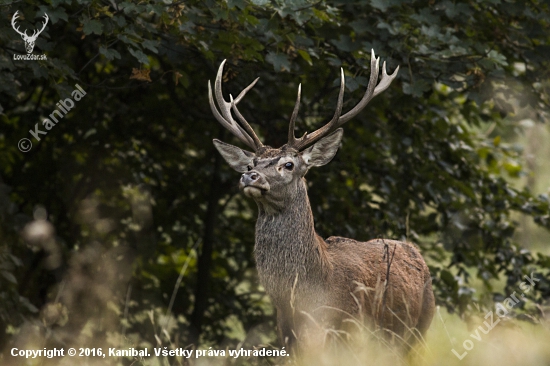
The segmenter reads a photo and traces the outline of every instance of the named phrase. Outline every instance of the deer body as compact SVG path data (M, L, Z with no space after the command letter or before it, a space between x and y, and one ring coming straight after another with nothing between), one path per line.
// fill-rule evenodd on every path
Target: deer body
M330 237L325 241L314 231L314 221L307 193L305 179L299 176L288 184L280 195L274 198L257 192L254 188L248 188L241 179L241 188L257 202L259 211L256 225L255 254L259 277L278 312L278 325L281 338L290 344L302 338L311 338L311 333L319 332L319 328L341 328L342 321L350 315L357 320L366 318L375 324L381 324L406 341L413 335L406 330L416 328L422 335L427 329L433 316L434 302L430 273L419 252L411 244L390 240L376 240L362 242L340 237ZM269 180L269 168L287 162L288 158L279 155L275 158L258 159L252 172L256 171ZM382 309L383 294L388 264L385 255L395 250L390 270L390 279L386 297L387 311ZM301 158L297 153L293 159ZM260 178L256 183L263 184Z
M418 334L423 335L429 326L433 317L435 305L429 270L418 250L411 244L397 241L380 239L363 242L334 236L324 240L314 231L314 221L308 197L304 176L310 168L328 164L337 152L343 133L339 126L359 112L373 96L387 88L397 73L388 78L384 66L382 79L375 90L378 73L378 62L373 53L371 83L363 99L356 108L342 116L343 76L336 114L326 126L299 139L294 138L294 121L297 115L300 98L299 93L289 130L289 143L278 149L263 145L235 106L255 82L229 103L224 100L221 91L222 62L216 81L216 97L222 113L216 109L210 91L210 103L216 118L244 143L253 148L253 153L214 139L215 146L227 162L236 170L242 173L239 185L244 194L254 199L258 206L258 219L256 225L255 257L260 281L277 309L278 328L283 343L294 344L320 337L324 329L345 329L351 325L346 319L369 323L385 330L384 335L391 334L406 345L414 342ZM232 119L231 110L238 116L241 126Z
M390 240L373 240L365 243L342 237L329 237L325 242L313 229L313 218L310 210L300 212L291 208L274 214L260 213L256 226L255 256L260 280L276 307L279 315L278 325L281 339L293 341L296 336L300 337L300 329L316 329L315 324L311 324L306 314L310 315L326 328L341 328L342 321L348 314L357 319L369 318L377 324L382 324L404 339L409 328L416 328L423 335L427 329L433 316L434 301L429 270L417 250L411 244ZM388 311L381 313L381 289L386 280L387 262L384 258L386 252L385 245L388 245L390 254L395 247L395 255L391 265L387 305L397 316ZM297 230L297 236L285 234L290 230ZM309 206L306 195L305 205ZM307 228L307 233L300 230Z

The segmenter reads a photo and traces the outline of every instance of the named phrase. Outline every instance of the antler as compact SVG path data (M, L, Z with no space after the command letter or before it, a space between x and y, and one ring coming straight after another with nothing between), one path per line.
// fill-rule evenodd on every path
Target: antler
M377 86L379 70L379 63L380 57L376 58L373 50L371 50L371 73L369 83L366 91L362 99L354 108L344 115L341 115L343 103L343 97L345 85L345 80L343 70L341 68L341 82L336 111L332 119L324 126L310 134L306 133L302 138L296 139L294 135L294 129L295 121L299 107L300 99L300 86L299 88L297 101L291 119L289 129L289 137L287 145L299 151L309 146L323 137L329 134L346 122L356 116L359 112L365 108L372 98L387 89L396 76L399 70L399 65L392 75L388 75L386 71L386 62L383 63L382 73L382 77Z
M45 22L43 22L43 26L41 30L40 31L34 30L33 35L32 34L31 38L36 37L44 30L48 22L49 18L47 14L45 12L44 19L45 17Z
M12 17L12 21L11 23L14 30L18 33L25 38L30 39L37 38L37 37L45 28L48 22L49 18L47 14L44 15L45 21L43 24L42 28L40 31L34 30L32 35L30 36L27 35L27 28L24 33L19 31L19 27L18 25L16 29L16 23L15 25L16 20L19 16L17 10L16 12Z
M222 82L223 68L226 61L225 59L219 67L215 83L215 90L216 100L221 112L218 111L213 99L210 81L208 82L209 96L209 101L211 109L216 119L226 128L242 142L256 151L263 146L263 145L251 127L238 110L236 106L250 89L255 85L259 78L257 78L237 96L235 100L230 94L230 102L225 101L222 91ZM231 109L233 109L237 117L241 123L242 127L234 120L231 114Z
M22 36L29 37L26 34L26 30L25 33L19 31L19 27L18 25L16 29L16 25L15 23L17 18L19 17L18 12L17 10L16 13L13 15L11 25L12 23L12 27L16 32Z
M295 105L291 118L289 127L288 140L288 144L286 145L292 146L296 143L296 139L294 133L295 125L295 121L297 117L299 111L301 96L301 84L299 84L296 102Z

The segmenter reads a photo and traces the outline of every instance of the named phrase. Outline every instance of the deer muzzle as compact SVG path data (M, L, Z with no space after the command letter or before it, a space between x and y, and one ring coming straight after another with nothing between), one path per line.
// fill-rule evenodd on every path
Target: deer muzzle
M259 197L266 194L270 188L269 184L263 176L259 173L255 171L250 171L242 174L239 184L240 189L249 197Z

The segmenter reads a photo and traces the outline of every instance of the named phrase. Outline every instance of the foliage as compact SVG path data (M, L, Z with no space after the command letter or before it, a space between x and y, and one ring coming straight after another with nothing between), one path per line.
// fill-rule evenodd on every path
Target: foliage
M522 119L547 120L550 88L550 11L548 3L491 0L467 1L328 1L284 0L173 1L27 0L0 5L0 139L1 291L2 343L39 309L60 302L68 308L68 325L41 320L48 327L83 329L84 320L74 326L74 314L80 303L68 296L93 296L99 307L97 316L116 313L126 333L151 344L167 341L154 325L172 314L183 344L200 339L207 343L234 342L243 338L231 324L237 318L245 331L273 329L272 310L256 280L252 258L255 206L236 191L237 175L223 163L211 144L212 137L232 141L211 115L207 99L206 81L214 78L218 64L227 57L225 84L234 96L258 75L261 79L241 104L240 109L267 143L278 147L286 141L286 131L298 83L302 83L302 102L298 131L310 131L332 115L336 100L340 66L346 74L346 109L359 100L368 82L371 47L392 72L400 64L400 73L391 88L373 100L367 109L346 125L343 145L332 164L309 173L310 195L319 234L348 236L362 240L378 237L402 238L417 242L430 265L439 304L468 317L474 300L488 307L516 288L523 276L534 271L542 280L521 307L536 316L535 304L544 304L550 295L548 276L550 257L529 251L527 243L514 242L514 211L530 216L539 226L550 228L549 197L513 187L509 180L529 173L523 165L520 150L504 141L507 133ZM47 54L47 61L15 61L12 55L24 53L23 42L9 22L16 9L22 14L20 25L30 29L46 11L51 21L36 42L35 53ZM43 209L56 231L54 241L63 260L54 268L45 264L54 251L41 239L33 248L21 237ZM48 132L42 123L72 91L77 83L87 94ZM78 272L101 289L89 293L66 278ZM21 137L32 139L32 151L23 154L16 146ZM29 132L37 125L48 134L35 141ZM183 279L171 308L170 299L183 266ZM474 292L471 275L483 283L483 292ZM112 286L100 281L102 274L93 271L107 271Z

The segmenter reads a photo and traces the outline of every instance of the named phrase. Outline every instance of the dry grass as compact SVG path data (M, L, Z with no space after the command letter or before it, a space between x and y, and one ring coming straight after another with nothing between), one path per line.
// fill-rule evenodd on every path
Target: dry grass
M147 365L155 366L182 365L259 365L282 364L313 365L317 366L330 365L415 365L420 366L443 365L546 365L550 364L550 332L546 323L535 324L494 317L494 321L499 323L486 334L476 330L483 322L485 314L480 314L478 321L467 324L456 315L450 314L439 308L424 342L420 342L408 354L404 354L379 339L378 334L359 324L355 324L358 330L353 336L345 332L330 330L325 331L326 338L330 340L322 347L308 350L297 359L290 357L269 358L263 357L230 357L228 351L242 347L248 349L255 349L245 338L239 346L228 347L221 345L212 345L213 350L225 350L226 357L192 357L188 359L184 357L155 357L153 348L158 346L173 349L186 347L175 340L178 329L173 326L166 328L160 324L153 327L158 344L152 344L137 338L135 334L127 334L123 336L118 328L119 324L105 324L104 319L90 317L89 321L72 340L71 347L102 347L105 353L109 347L149 349L150 357L66 357L53 359L39 358L26 360L5 355L0 361L2 365ZM14 337L13 347L24 349L40 349L50 344L53 338L63 335L59 330L45 328L41 323L29 321ZM111 328L110 336L100 339L94 339L93 334L101 323L103 327ZM160 323L165 321L164 315L161 309L148 313L150 323ZM462 359L453 353L453 348ZM471 350L464 350L464 344Z
M323 330L323 338L327 340L323 345L308 348L297 359L292 357L230 357L229 350L262 348L277 349L267 344L277 342L268 327L258 327L245 334L238 319L232 319L234 326L227 333L227 341L202 349L225 350L226 356L195 358L155 356L154 348L170 350L179 349L192 350L193 346L182 341L180 336L187 327L186 319L173 317L169 308L159 306L138 304L129 282L132 276L131 256L126 256L124 247L107 248L95 242L74 253L67 264L67 274L58 287L51 289L50 300L35 317L27 319L20 327L8 329L11 334L8 344L2 345L1 366L30 365L133 365L161 366L182 365L264 365L293 363L299 365L386 365L390 366L403 365L427 366L436 365L550 365L550 326L544 319L536 324L501 318L493 314L495 327L485 334L479 327L487 330L485 313L481 312L468 323L442 309L438 309L427 335L407 355L395 349L379 336L383 332L370 330L359 321L349 321L354 333L332 330ZM101 348L106 357L65 357L28 359L10 356L12 348L31 350L51 349L55 347L67 349ZM108 348L148 350L149 357L121 357L108 355ZM188 265L188 260L183 265L175 289L179 288ZM48 238L40 236L38 243L51 243ZM170 307L175 299L172 295Z

